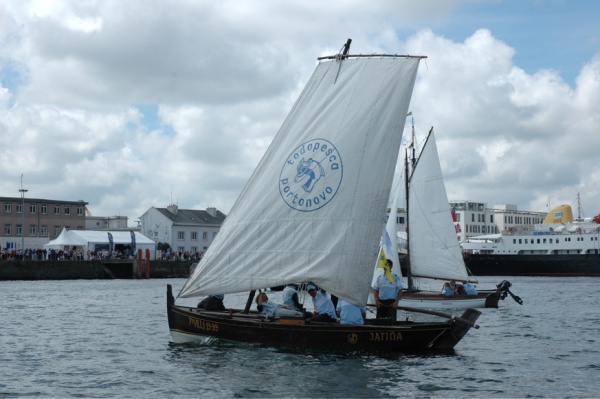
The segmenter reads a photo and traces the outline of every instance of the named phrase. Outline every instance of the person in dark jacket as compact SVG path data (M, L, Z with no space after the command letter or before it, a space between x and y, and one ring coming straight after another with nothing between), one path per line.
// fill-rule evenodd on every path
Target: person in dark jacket
M221 311L225 310L223 302L224 297L223 293L218 295L212 295L205 298L199 303L198 302L197 308L202 309L209 311Z

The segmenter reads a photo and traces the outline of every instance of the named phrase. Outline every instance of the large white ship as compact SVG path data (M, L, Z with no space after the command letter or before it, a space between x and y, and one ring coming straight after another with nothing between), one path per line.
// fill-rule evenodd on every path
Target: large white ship
M465 262L470 271L476 275L489 275L512 276L526 275L535 276L600 276L600 215L592 218L574 218L570 205L562 205L551 210L542 224L535 225L534 230L526 232L511 228L499 234L495 234L473 237L462 243Z

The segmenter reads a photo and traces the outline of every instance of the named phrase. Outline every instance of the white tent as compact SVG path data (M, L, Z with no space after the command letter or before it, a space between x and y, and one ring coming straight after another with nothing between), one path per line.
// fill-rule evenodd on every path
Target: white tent
M65 247L69 248L75 246L82 247L86 244L84 240L77 236L72 234L72 231L63 228L62 232L56 239L51 241L44 245L44 248L49 249L64 249Z
M43 246L48 249L61 249L73 247L81 247L84 253L88 251L95 251L107 248L110 244L109 234L112 238L113 246L122 245L132 247L132 232L135 239L135 246L136 250L141 249L145 255L146 249L150 249L150 259L155 259L155 255L156 243L139 232L125 231L106 231L84 230L68 230L64 229L56 239Z

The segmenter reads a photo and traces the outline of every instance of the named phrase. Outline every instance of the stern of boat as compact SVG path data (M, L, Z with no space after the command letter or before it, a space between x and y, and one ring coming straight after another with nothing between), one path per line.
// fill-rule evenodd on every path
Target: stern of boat
M497 308L499 307L500 293L498 289L496 292L493 292L487 295L485 299L485 308Z
M171 329L173 320L172 311L172 307L175 303L175 299L172 292L172 286L169 284L167 284L167 312L169 328Z
M466 334L472 327L479 328L475 323L475 322L482 313L474 309L467 309L459 319L452 320L453 326L440 335L432 344L432 348L437 349L452 349Z

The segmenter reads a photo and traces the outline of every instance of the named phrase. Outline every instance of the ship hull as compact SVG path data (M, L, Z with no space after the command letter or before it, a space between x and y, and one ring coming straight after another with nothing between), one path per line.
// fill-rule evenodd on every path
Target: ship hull
M481 276L587 276L600 277L600 254L568 254L536 255L532 254L524 255L504 255L482 254L466 254L464 258L467 267L474 275Z

